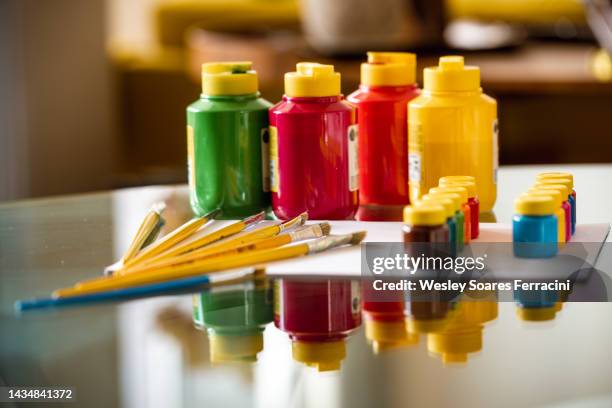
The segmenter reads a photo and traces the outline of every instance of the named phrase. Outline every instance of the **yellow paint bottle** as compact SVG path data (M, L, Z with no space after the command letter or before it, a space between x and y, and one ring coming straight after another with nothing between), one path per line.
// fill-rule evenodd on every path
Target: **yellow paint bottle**
M496 193L498 158L498 133L497 104L494 99L484 94L480 86L480 69L474 66L465 66L463 57L457 56L440 57L439 66L426 68L424 72L424 88L422 94L408 104L409 148L409 190L411 202L417 200L431 188L436 186L440 177L456 175L469 175L476 179L481 212L491 211L496 199Z

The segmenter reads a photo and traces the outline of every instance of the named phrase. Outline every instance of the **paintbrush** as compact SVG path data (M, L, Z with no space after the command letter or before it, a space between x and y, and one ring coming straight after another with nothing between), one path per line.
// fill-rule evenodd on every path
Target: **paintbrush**
M177 245L168 248L164 251L156 254L155 256L150 257L134 266L140 266L167 259L180 254L189 252L208 245L239 233L243 231L248 227L264 219L265 214L263 211L239 221L232 223L212 232L204 234L204 235L191 240L183 240ZM129 269L133 264L128 263L125 267L114 273L120 275L128 274Z
M220 213L219 208L201 217L195 218L189 221L171 232L152 244L140 251L133 257L124 264L125 268L136 264L150 258L154 257L179 243L189 237L204 225Z
M120 260L111 265L107 266L104 271L105 275L109 275L123 267L125 263L135 257L138 252L155 241L161 230L165 222L161 214L165 208L165 203L156 203L153 207L147 214L141 223L133 239L128 248Z
M293 219L281 224L271 225L260 228L235 237L227 239L190 251L182 251L177 254L180 251L173 250L169 253L165 253L151 260L135 266L135 267L122 270L120 274L129 274L157 268L161 265L165 266L179 262L182 260L190 260L203 258L222 253L241 247L251 243L275 236L283 232L299 226L303 225L307 219L307 213L303 213Z
M325 222L301 227L296 230L266 238L246 242L232 246L222 246L212 245L197 251L190 252L183 255L171 258L155 263L145 265L135 270L130 271L129 273L147 273L151 271L170 267L174 268L186 264L200 263L206 259L213 261L217 258L223 256L233 256L247 252L273 248L300 241L328 236L331 229L330 223Z
M73 296L152 283L184 278L204 273L211 273L241 267L264 264L270 262L293 258L305 255L323 252L329 249L345 245L358 245L366 235L365 230L355 233L335 236L331 235L311 241L270 249L248 252L238 256L221 257L212 261L197 262L176 267L170 267L143 273L96 279L81 283L75 286L54 291L54 296L60 297Z
M249 267L213 275L198 275L186 278L118 289L87 294L80 296L57 298L41 298L17 301L14 306L16 311L20 312L37 309L107 302L127 300L164 295L182 293L189 293L202 288L210 288L231 285L253 279L259 279L264 276L264 269Z

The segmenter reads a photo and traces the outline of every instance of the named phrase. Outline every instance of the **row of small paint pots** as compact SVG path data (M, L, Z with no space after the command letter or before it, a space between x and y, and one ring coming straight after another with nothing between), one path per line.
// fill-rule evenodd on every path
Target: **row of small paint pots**
M427 194L423 195L419 200L404 208L404 217L403 238L405 243L416 243L449 244L449 251L452 256L462 252L465 244L478 237L479 233L479 203L475 178L471 176L446 176L439 179L439 185L430 189Z
M514 201L513 234L513 247L515 256L523 258L546 258L555 256L558 252L559 248L572 239L576 229L576 193L574 189L573 175L569 173L557 172L539 173L534 185Z

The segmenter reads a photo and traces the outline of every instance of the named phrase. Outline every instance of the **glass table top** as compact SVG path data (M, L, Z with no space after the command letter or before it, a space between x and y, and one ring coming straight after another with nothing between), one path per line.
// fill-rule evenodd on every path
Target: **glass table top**
M612 406L612 303L555 303L546 313L527 319L513 302L488 302L416 303L404 302L364 303L362 284L354 280L257 280L191 294L171 295L124 302L15 314L12 303L18 299L47 294L52 290L99 274L104 266L113 263L125 249L136 227L152 203L162 199L169 201L168 225L178 225L188 215L185 186L140 188L104 193L16 202L0 205L0 386L67 386L75 388L77 401L66 406L103 407L243 407L361 407L590 406ZM610 221L612 209L584 204L584 218L591 217L590 222ZM501 172L500 178L519 180L526 175L522 170ZM494 210L498 220L510 217L509 210L503 204ZM507 201L514 191L500 193L500 201Z

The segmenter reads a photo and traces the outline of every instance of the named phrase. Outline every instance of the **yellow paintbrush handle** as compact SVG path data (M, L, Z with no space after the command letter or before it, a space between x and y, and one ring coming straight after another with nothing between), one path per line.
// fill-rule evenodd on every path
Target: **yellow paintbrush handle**
M282 246L291 242L291 235L284 234L258 240L231 247L224 247L220 250L210 247L205 249L208 251L195 251L176 257L145 265L136 269L128 271L130 274L137 273L147 273L153 270L157 270L170 267L176 267L183 264L203 261L204 260L210 260L214 261L219 257L223 257L246 252L273 248Z
M196 218L189 221L151 245L141 251L134 257L130 261L126 262L125 267L128 267L142 261L153 257L165 251L191 235L202 226L210 220L205 215L204 217Z
M54 296L65 297L116 289L182 278L246 266L254 265L291 258L307 254L310 248L306 243L291 246L251 252L239 257L225 257L214 262L197 262L174 268L167 268L158 270L145 274L134 274L105 278L84 282L81 286L58 290L54 292Z
M236 234L244 230L246 226L241 220L240 222L233 223L184 245L178 246L180 247L171 248L160 254L143 262L142 265L146 265L176 256L180 254L189 252L195 249L206 246L212 243ZM130 268L126 268L118 271L120 275L130 273Z

